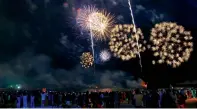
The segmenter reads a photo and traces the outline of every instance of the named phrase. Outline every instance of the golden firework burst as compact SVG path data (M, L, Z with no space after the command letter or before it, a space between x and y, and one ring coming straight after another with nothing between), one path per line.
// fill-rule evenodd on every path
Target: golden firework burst
M151 43L151 47L150 47L154 54L153 55L157 58L151 62L154 64L159 63L159 64L166 63L174 68L175 68L181 65L182 62L188 61L189 58L191 53L193 50L193 44L192 40L193 38L190 31L185 31L184 27L176 24L176 23L167 22L163 22L163 23L156 24L154 28L152 28L151 33L150 39Z
M87 68L91 67L93 65L93 61L94 61L93 57L90 52L86 52L82 53L82 56L80 57L81 61L80 63L82 64L82 67Z
M92 32L94 38L98 40L105 40L109 37L110 31L110 30L112 27L114 23L114 16L110 15L110 13L108 13L104 10L101 11L96 8L93 6L88 6L81 9L81 10L78 14L77 18L77 22L82 29L87 30Z
M137 28L136 33L134 30L134 26L131 24L117 24L119 25L115 25L115 26L111 31L111 36L109 44L110 48L110 49L114 54L114 56L119 58L123 60L130 60L132 58L136 58L136 55L141 52L143 52L147 49L145 47L146 41L142 40L144 39L144 37L140 28ZM138 43L137 45L137 41L138 39ZM138 49L139 46L139 51Z

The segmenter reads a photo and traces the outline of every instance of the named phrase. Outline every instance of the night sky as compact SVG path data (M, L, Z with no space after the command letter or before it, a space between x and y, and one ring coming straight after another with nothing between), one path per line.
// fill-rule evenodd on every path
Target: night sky
M186 30L190 30L194 39L194 50L188 62L183 63L179 68L174 69L164 64L160 65L152 65L153 56L151 51L147 51L141 54L142 58L143 69L142 72L140 71L139 60L138 58L125 62L121 61L113 56L110 61L103 63L96 59L96 73L93 72L93 68L85 69L80 66L80 55L84 52L91 51L89 35L81 32L80 28L75 24L75 18L77 10L85 5L95 5L97 8L106 10L115 16L116 23L127 24L131 24L130 12L128 7L127 0L0 0L0 80L0 87L6 87L12 84L20 84L24 87L38 88L42 87L51 88L66 88L87 87L90 85L97 85L103 87L112 87L116 86L121 87L138 87L142 80L147 81L151 84L159 86L164 86L169 84L173 84L185 82L196 83L197 78L195 66L197 65L196 52L197 22L197 0L132 0L132 6L137 27L141 28L146 40L149 40L150 31L156 23L167 21L175 22L180 25L184 26ZM95 43L95 54L97 58L100 51L104 49L109 49L107 40L102 42L99 41Z

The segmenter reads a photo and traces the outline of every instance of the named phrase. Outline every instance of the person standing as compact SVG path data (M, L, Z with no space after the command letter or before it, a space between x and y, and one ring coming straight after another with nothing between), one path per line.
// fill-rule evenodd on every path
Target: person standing
M185 102L187 98L186 93L185 95L184 91L181 91L178 95L178 101L177 99L178 107L179 108L185 108L185 106L186 102Z
M66 103L70 108L72 104L72 97L71 93L68 93L66 97L66 98L67 103Z
M46 94L47 93L43 92L41 94L41 107L43 108L45 106Z
M192 96L194 98L196 98L196 90L194 89L191 90Z
M27 108L27 93L25 92L23 96L23 108Z
M176 105L175 96L173 95L171 90L169 89L167 89L165 93L164 93L162 97L161 108L176 108L177 106Z
M61 107L62 105L62 93L60 91L58 98L58 107Z
M35 98L34 94L31 94L30 99L30 104L31 108L34 108L35 106L34 98Z
M159 92L159 106L161 109L161 105L163 94L163 90L159 90L158 94Z
M0 108L2 108L4 103L3 95L4 94L0 92Z
M23 95L24 95L21 91L20 99L21 103L20 101L21 105L20 103L20 108L22 108L24 104L23 103Z
M9 105L11 102L11 93L9 92L7 98L8 96L7 100Z
M52 106L52 93L50 91L48 94L48 105L51 106Z
M160 96L157 91L157 90L154 89L151 94L151 108L159 108L159 104Z
M119 108L118 103L119 105L119 96L118 92L115 92L114 95L114 102L115 106L113 107L118 108Z
M53 108L54 105L54 93L51 93L51 104Z
M21 102L20 94L18 92L17 94L17 105L16 103L17 106L15 107L20 108Z
M143 95L141 94L139 89L138 89L134 92L137 94L134 95L135 107L138 108L142 108L143 106Z

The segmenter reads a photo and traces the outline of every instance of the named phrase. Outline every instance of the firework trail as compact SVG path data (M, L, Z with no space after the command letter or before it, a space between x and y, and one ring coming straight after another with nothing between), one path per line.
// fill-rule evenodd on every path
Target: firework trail
M130 8L130 13L132 18L132 22L134 26L134 33L136 33L136 27L133 13L131 5L131 1L129 0L128 0L129 10ZM142 67L141 56L139 51L139 47L138 38L136 35L136 39L138 51L139 62L141 70L142 73Z
M94 61L95 56L94 55L94 41L92 31L90 28L90 32L91 42L91 46L93 58ZM93 66L94 68L93 71L95 75L95 63L93 62ZM91 29L91 25L90 23L90 27Z
M86 31L89 31L90 33L91 46L93 58L94 58L95 55L94 50L94 38L98 40L105 40L109 37L110 29L112 26L114 21L113 20L113 16L110 15L110 14L103 10L101 11L96 8L93 6L87 6L80 10L80 11L77 16L77 22L81 28L82 29ZM94 74L95 72L95 63L94 65Z

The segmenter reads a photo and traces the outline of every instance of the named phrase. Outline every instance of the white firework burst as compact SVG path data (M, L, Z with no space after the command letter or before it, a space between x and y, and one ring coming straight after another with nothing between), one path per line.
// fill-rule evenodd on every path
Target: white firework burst
M107 50L103 50L101 51L99 57L100 55L100 60L103 62L109 61L111 57L111 55L109 51Z

